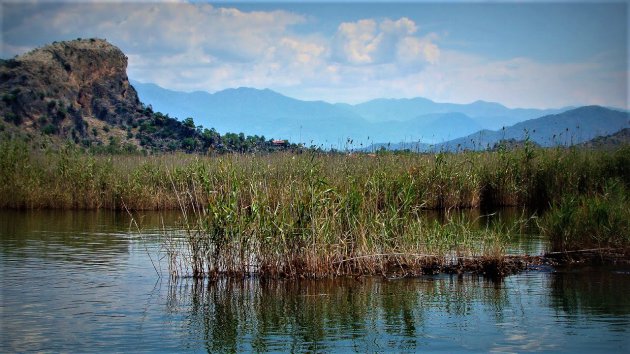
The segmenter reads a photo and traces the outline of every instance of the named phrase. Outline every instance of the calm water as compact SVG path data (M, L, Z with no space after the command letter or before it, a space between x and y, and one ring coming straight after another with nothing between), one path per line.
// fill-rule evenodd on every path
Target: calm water
M253 279L200 283L187 279L176 282L158 278L148 255L164 269L165 260L159 261L159 227L175 225L176 215L147 214L140 219L143 233L129 232L129 216L107 212L30 212L0 211L0 272L2 283L0 302L0 352L44 351L99 352L175 351L214 352L237 351L335 351L524 352L535 351L558 352L630 352L630 268L593 268L546 270L524 273L495 282L476 277L439 276L390 281L378 278L307 281L262 281ZM512 248L532 253L545 247L539 239L523 237Z

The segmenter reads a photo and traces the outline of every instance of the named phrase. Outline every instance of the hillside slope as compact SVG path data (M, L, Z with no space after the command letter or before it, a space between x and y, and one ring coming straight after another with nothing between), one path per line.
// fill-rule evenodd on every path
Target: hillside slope
M444 150L465 149L477 150L490 148L500 141L509 139L520 140L527 139L543 147L558 146L568 146L583 143L596 137L612 134L622 129L630 127L630 113L619 111L598 106L585 106L561 113L546 116L521 122L497 131L483 130L462 138L452 140L435 146L435 148Z
M0 61L0 115L2 119L0 129L11 135L24 135L33 139L39 139L58 145L70 141L86 148L113 151L172 151L179 150L205 152L209 150L228 151L249 151L264 147L271 147L271 141L259 136L246 137L242 134L227 134L223 137L215 131L198 127L192 119L181 121L152 110L141 103L134 87L130 84L126 73L127 58L121 50L102 39L78 39L72 41L56 42L12 59Z

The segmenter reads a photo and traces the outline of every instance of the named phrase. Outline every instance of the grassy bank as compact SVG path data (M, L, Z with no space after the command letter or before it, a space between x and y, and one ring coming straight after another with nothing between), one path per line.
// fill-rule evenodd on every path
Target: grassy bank
M308 199L321 204L332 201L354 212L379 212L389 209L405 214L419 209L490 208L500 206L524 206L543 208L560 201L564 196L581 195L601 191L610 180L619 180L624 186L630 186L630 146L614 151L596 151L573 149L519 149L514 151L476 152L453 154L385 154L374 157L360 154L351 156L303 153L299 154L281 153L262 155L221 155L215 157L179 154L153 156L93 155L82 153L70 147L57 151L35 151L18 141L0 141L0 208L121 209L126 205L130 209L178 209L177 191L191 193L198 201L223 203L232 199L245 210L253 205L256 197L264 194L264 204L285 206L298 205Z
M182 246L170 242L174 273L201 276L223 273L241 274L254 272L274 276L318 276L334 274L415 274L451 266L453 270L465 265L489 272L501 272L505 241L518 225L499 226L482 229L470 227L471 220L451 218L444 224L423 222L419 214L424 209L487 208L513 205L551 209L543 221L546 230L559 251L592 245L591 234L602 245L628 245L628 226L620 220L627 216L628 206L627 190L630 185L630 149L626 147L616 151L597 151L574 149L533 149L527 146L513 151L478 152L421 155L413 154L351 155L307 153L289 154L199 156L180 154L154 156L88 155L69 148L55 152L31 151L19 141L0 143L0 207L35 208L181 209L188 233ZM621 230L606 237L599 231L610 227L605 223L580 223L604 212L611 209L613 224ZM621 195L608 204L596 204L600 195ZM596 198L594 209L588 207L590 198Z

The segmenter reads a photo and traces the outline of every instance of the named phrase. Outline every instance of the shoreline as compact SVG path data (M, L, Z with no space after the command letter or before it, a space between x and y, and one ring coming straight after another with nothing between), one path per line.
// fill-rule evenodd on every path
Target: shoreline
M363 258L380 256L384 268L376 272L353 272L351 266L343 271L330 274L311 274L307 271L302 272L274 271L256 271L248 273L238 272L216 272L212 274L195 275L171 275L172 279L190 279L216 281L220 279L257 278L264 280L272 280L309 279L314 280L330 278L352 278L359 280L365 277L381 277L387 280L392 280L439 275L473 275L491 279L499 279L524 272L534 271L555 270L560 267L605 266L614 265L630 265L630 249L617 249L605 248L559 252L549 252L541 255L513 254L497 257L480 256L476 257L459 257L456 262L444 262L443 257L433 256L427 256L421 259L417 259L418 263L414 266L398 261L395 256L375 255L362 256ZM349 259L336 262L337 264L350 262L354 259Z

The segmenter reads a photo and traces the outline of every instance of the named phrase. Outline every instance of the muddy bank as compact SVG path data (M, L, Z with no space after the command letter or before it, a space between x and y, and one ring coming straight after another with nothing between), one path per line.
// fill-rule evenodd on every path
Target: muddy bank
M308 271L304 264L294 263L280 270L262 269L249 275L265 278L307 278L314 279L335 276L360 278L366 276L382 276L388 279L394 279L427 275L448 274L473 274L491 278L498 278L526 271L551 270L558 266L607 265L630 264L630 249L619 249L604 248L562 252L551 252L541 255L508 255L501 257L462 257L447 259L435 256L415 257L410 262L410 255L377 255L380 266L371 269L367 269L357 262L367 257L342 260L334 262L337 266L337 272L330 274L319 274ZM222 276L233 277L239 275L232 273L215 273L210 278L217 278Z

